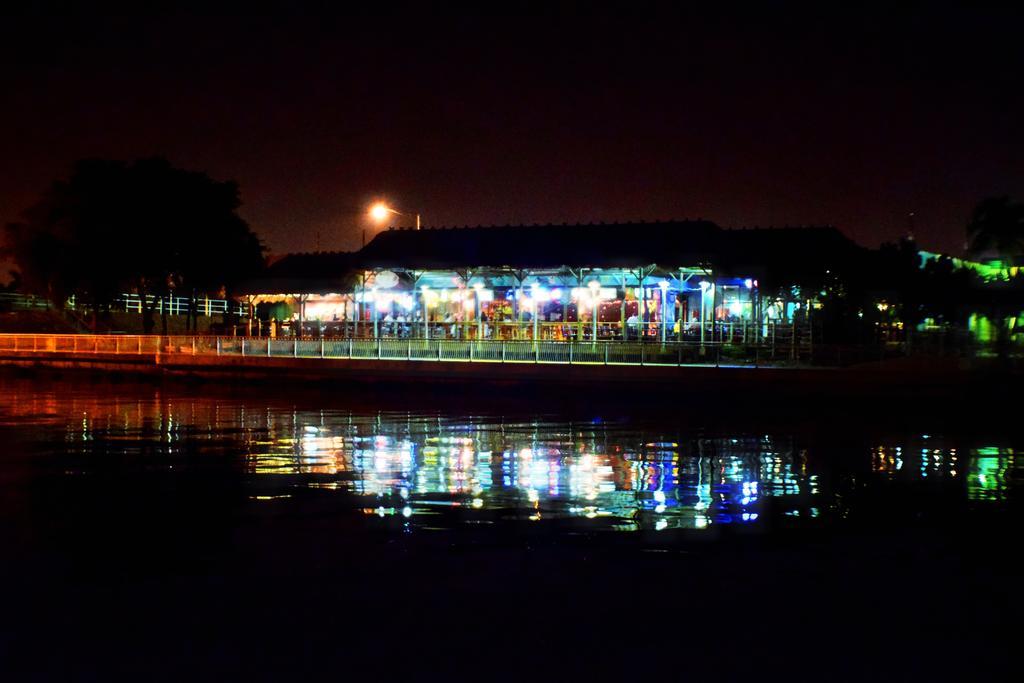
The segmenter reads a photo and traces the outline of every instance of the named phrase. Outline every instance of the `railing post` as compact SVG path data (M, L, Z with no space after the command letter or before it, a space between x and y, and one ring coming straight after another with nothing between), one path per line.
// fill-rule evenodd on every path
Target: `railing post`
M506 342L502 340L501 345L501 362L504 363L506 359Z
M324 358L325 356L325 344L324 339L321 335L320 344L320 358Z
M349 339L348 348L348 357L351 361L353 354L353 339L351 338Z
M610 342L606 342L605 346L604 347L604 364L607 365L609 360L609 346Z
M642 342L640 346L641 350L640 365L644 365L644 360L645 360L644 356L645 346Z
M195 337L192 337L191 344L192 342L192 355L196 355L197 351L197 342Z
M573 352L574 342L569 342L569 364L573 364Z
M219 357L221 354L221 338L218 336L216 339L216 353Z
M473 360L473 345L472 341L467 340L469 344L469 361L472 362Z
M297 358L298 353L298 347L297 347L299 339L297 337L293 339L293 358Z
M267 354L266 352L267 357L271 357L271 344L273 340L270 336L267 339Z
M142 352L142 339L141 337L137 337L137 352L140 356Z
M93 341L93 353L98 353L98 338L94 336Z
M241 356L245 358L245 350L246 340L243 336L243 338L241 342Z
M412 341L411 337L409 340L408 338L407 353L407 360L411 360Z

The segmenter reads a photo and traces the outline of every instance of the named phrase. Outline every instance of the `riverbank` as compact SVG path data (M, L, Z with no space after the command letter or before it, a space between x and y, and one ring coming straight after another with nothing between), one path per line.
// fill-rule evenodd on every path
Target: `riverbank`
M481 385L580 391L596 388L625 391L640 389L659 393L716 391L771 392L775 395L812 394L869 397L878 394L956 396L992 384L992 373L967 369L955 358L900 358L839 368L731 365L691 365L569 363L297 357L169 353L158 350L124 353L96 351L0 350L0 366L24 370L79 371L120 375L178 377L217 382L249 382L355 384L379 384L399 386L445 386L453 388Z

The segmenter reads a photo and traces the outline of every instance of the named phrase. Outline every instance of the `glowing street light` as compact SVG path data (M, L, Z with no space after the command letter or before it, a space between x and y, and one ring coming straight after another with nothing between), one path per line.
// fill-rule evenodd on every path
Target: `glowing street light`
M391 213L390 209L383 203L377 203L372 205L369 211L369 214L372 220L376 222L381 223L387 219Z
M377 202L370 207L369 211L369 215L372 220L377 223L382 223L388 219L390 215L409 217L415 218L415 226L418 231L421 226L421 219L419 213L405 213L397 210L389 206L384 202Z
M401 212L391 207L386 203L382 201L372 204L368 210L368 216L370 220L379 225L383 224L392 215L396 216L415 217L415 230L421 230L421 217L419 213L412 214ZM362 246L365 246L366 231L364 226L362 233Z

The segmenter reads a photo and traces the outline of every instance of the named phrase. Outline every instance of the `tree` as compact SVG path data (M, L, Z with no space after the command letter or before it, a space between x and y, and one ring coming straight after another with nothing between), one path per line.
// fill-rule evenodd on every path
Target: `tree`
M12 293L20 291L21 287L21 276L19 272L13 270L9 271L10 279L6 285L0 283L0 292L8 292Z
M151 158L128 163L105 160L84 160L75 164L70 179L55 182L39 201L23 213L23 222L7 225L7 254L13 259L23 276L23 289L51 298L59 307L71 294L98 313L123 291L132 291L140 295L144 331L153 332L156 301L176 290L188 292L193 305L198 294L217 295L262 268L264 247L237 212L241 204L237 183L215 181L203 173L174 168L165 158Z
M1007 196L984 199L975 208L967 226L968 248L971 255L976 257L988 253L994 253L1007 263L1020 258L1024 253L1024 204L1011 201Z

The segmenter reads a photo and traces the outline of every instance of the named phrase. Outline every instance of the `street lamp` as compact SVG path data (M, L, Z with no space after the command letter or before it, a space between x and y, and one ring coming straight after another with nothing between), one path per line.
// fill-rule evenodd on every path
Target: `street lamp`
M658 283L661 296L660 305L661 341L663 345L666 341L667 325L667 319L666 315L667 309L667 294L670 284L667 280L663 279Z
M702 279L699 283L701 294L700 329L700 338L702 353L705 340L705 324L706 308L705 297L707 292L711 285L708 281Z
M421 230L421 218L419 213L407 213L401 212L389 206L384 202L376 202L369 208L368 213L369 218L374 222L378 224L382 224L392 215L396 216L413 217L415 220L415 226L416 230ZM363 246L365 246L365 227L363 230Z
M599 301L600 297L600 282L596 279L591 279L588 284L590 291L590 297L592 301L592 343L596 344L598 333ZM576 315L579 317L579 310Z

